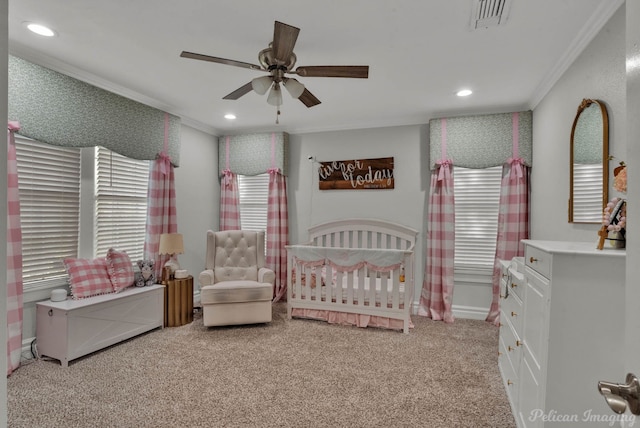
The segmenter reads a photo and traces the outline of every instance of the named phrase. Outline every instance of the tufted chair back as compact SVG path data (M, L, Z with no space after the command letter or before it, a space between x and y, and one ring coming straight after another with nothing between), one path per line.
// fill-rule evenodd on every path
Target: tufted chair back
M264 232L236 230L214 232L207 231L207 268L214 270L214 283L226 281L249 280L258 281L258 270L265 266L264 246L265 238Z

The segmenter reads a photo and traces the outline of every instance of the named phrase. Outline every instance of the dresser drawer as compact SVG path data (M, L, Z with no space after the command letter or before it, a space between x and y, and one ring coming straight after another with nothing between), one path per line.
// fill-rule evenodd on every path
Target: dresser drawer
M518 295L510 291L507 298L501 299L501 309L502 311L501 320L504 324L507 320L511 324L516 334L519 338L522 337L522 330L524 315L522 300L518 296Z
M519 367L519 363L521 359L522 351L522 342L519 335L514 331L511 323L507 321L502 323L500 330L500 338L503 343L505 353L511 361L514 368L517 374ZM507 317L507 313L501 312L501 317Z
M514 362L501 336L499 342L499 351L498 364L502 377L504 386L513 410L518 408L518 393L519 383L518 372L513 364Z
M525 279L524 274L516 271L512 268L511 268L507 277L508 282L507 287L508 285L509 294L516 294L521 301L522 299L524 290L526 282Z
M547 278L550 278L551 264L551 255L544 251L527 245L525 249L525 264L529 267L542 275Z

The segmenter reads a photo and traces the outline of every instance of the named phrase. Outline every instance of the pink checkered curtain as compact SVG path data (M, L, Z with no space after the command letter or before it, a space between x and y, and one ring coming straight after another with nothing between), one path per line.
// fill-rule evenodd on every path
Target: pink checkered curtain
M20 129L19 123L10 121L8 125L7 187L7 269L6 273L7 321L7 376L20 366L22 342L23 296L22 263L22 239L20 217L20 208L16 151L14 137L14 132Z
M274 303L286 295L286 287L287 255L285 245L288 245L288 218L286 184L286 179L280 172L278 168L273 168L269 169L270 176L269 181L267 226L267 250L266 261L267 267L273 270L275 275Z
M237 230L241 229L239 203L239 190L237 175L232 172L228 169L224 169L221 183L220 200L220 231L231 230Z
M170 255L158 255L160 236L164 233L177 233L177 215L174 179L174 167L171 163L169 157L163 152L152 164L149 177L148 196L148 205L146 225L146 233L144 247L144 257L155 261L154 269L156 278L161 278L162 269Z
M504 164L500 199L496 253L493 272L493 298L486 321L498 326L500 319L500 308L499 304L501 272L499 260L510 260L515 257L524 255L524 248L520 240L529 238L529 181L530 169L523 164L521 158L511 158Z
M419 306L418 315L425 316L437 320L443 320L448 323L455 321L451 310L453 294L454 282L455 232L455 219L453 173L452 161L446 160L437 163L437 169L431 173L431 180L428 212L427 253L425 264L425 272Z

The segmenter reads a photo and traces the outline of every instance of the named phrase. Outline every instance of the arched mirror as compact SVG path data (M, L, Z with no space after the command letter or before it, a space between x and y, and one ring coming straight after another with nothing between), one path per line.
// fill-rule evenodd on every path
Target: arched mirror
M598 100L584 99L578 109L572 128L570 146L570 182L569 223L601 223L603 209L608 200L608 118L606 106Z

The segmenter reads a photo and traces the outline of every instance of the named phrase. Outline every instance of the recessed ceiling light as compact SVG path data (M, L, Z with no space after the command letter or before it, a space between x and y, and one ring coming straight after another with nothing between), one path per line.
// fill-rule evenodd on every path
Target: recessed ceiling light
M232 120L236 119L236 116L234 114L228 113L230 114L226 114L225 113L224 118L228 120Z
M31 31L39 35L47 37L52 37L56 35L55 31L43 25L31 22L25 22L24 25Z
M468 96L472 94L472 91L468 89L462 89L455 94L460 97L464 97Z

